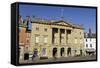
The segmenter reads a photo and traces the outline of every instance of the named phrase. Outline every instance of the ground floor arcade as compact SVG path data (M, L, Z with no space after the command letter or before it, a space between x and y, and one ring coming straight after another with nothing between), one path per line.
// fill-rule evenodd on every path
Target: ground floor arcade
M84 54L84 50L82 49L77 49L72 47L64 46L42 46L44 47L40 46L35 46L34 48L33 46L33 51L25 52L23 47L21 47L22 49L20 51L20 58L18 59L25 60L29 60L36 59L40 59L43 58L41 59L54 58L66 57L71 56L80 56Z

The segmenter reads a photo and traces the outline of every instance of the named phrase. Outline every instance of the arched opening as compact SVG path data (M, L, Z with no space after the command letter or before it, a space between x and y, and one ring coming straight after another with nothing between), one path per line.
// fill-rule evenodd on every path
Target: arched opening
M53 48L53 57L56 57L57 53L57 48Z
M46 48L43 48L42 51L42 56L45 56L46 54Z
M64 56L64 48L61 48L60 53L61 56Z
M67 50L67 55L70 56L71 54L71 50L70 46Z
M80 56L82 56L82 50L80 50Z
M35 59L33 58L38 57L38 49L36 47L34 50L32 59Z
M24 55L24 60L28 60L29 59L29 55L30 54L26 53Z

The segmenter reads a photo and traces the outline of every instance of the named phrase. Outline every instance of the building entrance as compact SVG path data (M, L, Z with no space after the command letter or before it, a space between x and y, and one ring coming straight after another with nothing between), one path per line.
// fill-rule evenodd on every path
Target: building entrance
M60 53L61 56L64 56L64 48L61 48Z
M28 60L29 59L29 55L30 54L26 53L24 55L24 60Z
M38 50L36 49L34 49L34 51L32 59L36 58L37 56L38 58Z
M70 46L67 50L67 55L70 56L71 54L71 50Z
M57 53L57 48L53 48L53 57L56 57Z

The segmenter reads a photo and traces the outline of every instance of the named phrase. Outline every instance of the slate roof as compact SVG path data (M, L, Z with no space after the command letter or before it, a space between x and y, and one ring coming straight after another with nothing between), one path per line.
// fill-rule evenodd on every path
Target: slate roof
M96 38L96 34L94 33L88 34L90 33L84 33L84 38Z

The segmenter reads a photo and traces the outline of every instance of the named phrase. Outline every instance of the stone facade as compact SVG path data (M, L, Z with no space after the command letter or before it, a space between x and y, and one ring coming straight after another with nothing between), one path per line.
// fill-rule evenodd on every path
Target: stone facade
M35 54L37 54L37 56L41 58L42 57L52 58L55 57L57 58L62 57L66 57L71 56L80 55L84 54L84 31L82 26L74 25L63 20L55 21L48 22L35 20L33 18L32 23L31 35L30 46L30 55ZM37 51L38 52L34 53L35 51L36 49Z
M28 30L29 17L27 15L26 19L19 24L19 40L20 56L19 55L20 59L21 60L31 60L35 58L56 58L72 56L83 55L85 51L84 50L84 30L82 26L73 24L69 22L64 21L64 20L55 21L49 20L51 21L37 20L33 18L31 22L32 26L31 30Z

